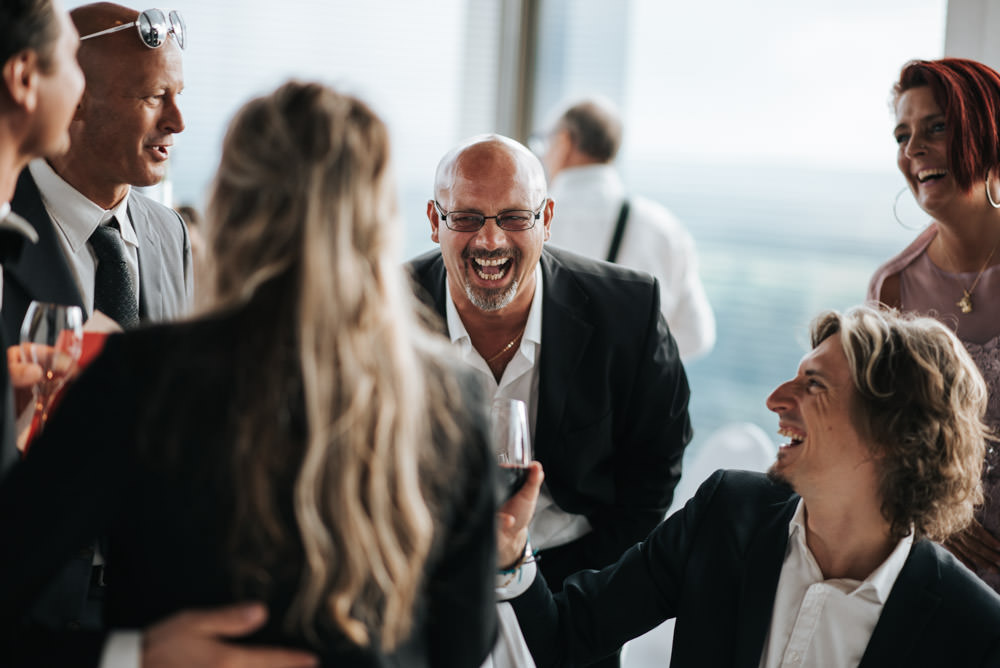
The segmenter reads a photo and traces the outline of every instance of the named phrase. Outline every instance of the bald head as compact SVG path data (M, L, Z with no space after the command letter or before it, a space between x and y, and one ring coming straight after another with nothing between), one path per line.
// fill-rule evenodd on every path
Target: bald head
M130 58L141 57L149 50L138 37L135 30L121 30L121 31L82 41L78 54L78 59L87 81L88 86L92 86L107 78L106 73L109 65L125 62ZM136 21L139 15L138 11L112 3L96 3L82 6L71 11L70 16L79 34L85 36Z
M543 167L537 157L528 149L517 141L501 135L492 134L473 137L453 149L442 158L436 170L434 193L438 201L446 199L458 180L476 181L486 175L507 174L530 193L532 201L541 201L546 195L547 189Z

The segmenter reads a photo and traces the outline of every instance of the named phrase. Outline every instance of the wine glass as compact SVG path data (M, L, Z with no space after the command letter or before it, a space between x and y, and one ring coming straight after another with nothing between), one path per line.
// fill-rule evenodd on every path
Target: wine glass
M31 431L35 432L44 428L55 396L75 371L82 350L83 326L82 311L80 307L32 301L22 324L20 337L23 356L26 360L38 365L42 371L42 378L33 388L35 405Z
M526 407L524 402L516 399L495 399L492 404L491 419L494 450L497 456L500 471L498 495L505 500L514 495L526 481L531 457L531 452Z

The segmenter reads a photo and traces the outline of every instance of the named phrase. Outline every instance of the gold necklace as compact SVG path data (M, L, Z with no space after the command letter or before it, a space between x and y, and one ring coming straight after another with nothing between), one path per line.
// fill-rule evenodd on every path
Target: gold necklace
M966 289L956 274L955 278L963 292L963 296L956 304L964 315L973 312L972 295L989 264L998 246L1000 246L1000 239L998 239L975 278L970 287ZM942 251L949 263L953 267L957 266L953 261L947 251L942 238L940 244Z
M521 331L512 339L497 353L491 357L485 360L487 364L490 364L507 352L520 340L523 335L526 328L526 324Z

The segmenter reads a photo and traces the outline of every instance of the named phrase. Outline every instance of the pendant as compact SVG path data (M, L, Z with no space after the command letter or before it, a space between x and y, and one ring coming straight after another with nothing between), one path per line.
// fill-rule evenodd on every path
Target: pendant
M968 292L964 291L964 295L956 304L960 309L963 314L967 314L973 312L973 307L971 299L971 296Z

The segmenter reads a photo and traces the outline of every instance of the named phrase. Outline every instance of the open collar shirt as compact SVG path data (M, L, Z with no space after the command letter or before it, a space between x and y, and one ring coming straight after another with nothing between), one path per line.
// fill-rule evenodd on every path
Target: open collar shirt
M884 562L863 581L844 578L825 579L806 542L805 509L801 499L789 526L789 541L774 601L770 628L759 668L835 667L842 668L854 667L859 664L887 599L912 547L913 533L902 539Z
M542 337L543 274L540 265L535 268L535 291L524 331L518 351L508 364L498 383L483 357L474 347L449 292L446 301L446 320L451 341L459 348L461 358L478 373L492 398L517 399L524 401L527 409L531 442L533 446L538 405L539 371L538 363L541 351ZM589 532L591 528L587 517L564 512L556 506L547 487L543 484L530 527L532 545L540 550L568 543Z

